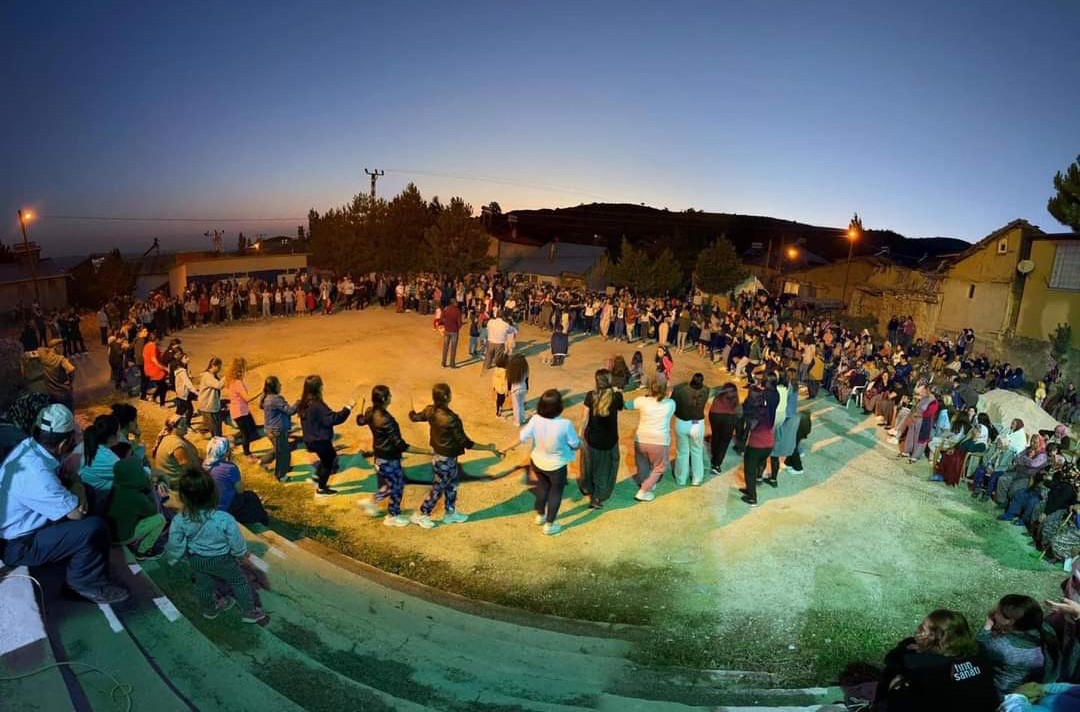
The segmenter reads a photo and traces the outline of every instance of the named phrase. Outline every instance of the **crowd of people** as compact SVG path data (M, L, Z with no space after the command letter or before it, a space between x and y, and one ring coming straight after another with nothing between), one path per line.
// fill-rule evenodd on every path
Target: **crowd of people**
M624 289L603 294L488 275L453 280L429 275L398 279L385 276L314 280L305 275L292 284L219 282L193 285L182 295L140 301L117 299L102 307L97 318L116 388L171 409L152 447L143 446L136 407L121 401L79 434L73 415L71 355L32 356L53 369L5 414L0 440L6 498L0 523L4 562L13 565L67 561L67 586L93 602L117 602L128 595L107 578L108 546L126 544L136 559L188 560L204 615L213 618L238 603L245 621L265 623L237 524L266 523L269 517L233 459L257 462L281 482L290 481L295 418L303 448L315 458L311 479L316 498L337 495L330 483L340 466L333 433L351 420L371 433L371 445L360 452L376 466L378 490L359 505L390 527L453 525L469 520L458 505L459 459L467 450L485 450L504 458L517 449L527 451L536 522L548 536L561 532L559 513L572 463L579 463L578 487L591 509L601 510L613 495L620 464L619 413L637 411L631 469L637 503L652 502L664 477L693 488L722 473L730 449L742 460L740 500L754 508L763 490L804 472L802 445L812 426L801 400L830 396L873 417L908 465L928 462L927 477L951 486L966 482L975 497L991 498L1006 510L1000 518L1027 527L1047 557L1065 559L1080 553L1080 521L1074 446L1065 427L1029 433L1020 418L997 424L977 408L980 389L1023 383L1023 372L975 353L975 334L967 329L956 338L918 338L912 317L890 319L884 341L765 293L739 295L724 309L702 298L641 298ZM391 387L377 384L364 403L327 404L320 375L309 374L297 399L285 396L277 376L268 375L257 392L246 381L246 359L207 357L205 369L193 373L180 330L236 321L365 308L373 304L429 315L441 336L442 366L453 369L471 362L490 374L495 418L510 417L519 431L511 444L477 443L468 436L447 383L433 385L430 404L406 415L429 426L427 446L409 444L392 412ZM976 636L960 612L935 611L888 656L877 696L889 699L889 709L936 709L925 700L968 699L976 710L1006 694L1071 695L1070 689L1051 686L1034 692L1023 683L1072 682L1080 652L1071 648L1080 601L1069 585L1047 615L1028 597L1006 596ZM599 365L578 417L567 417L561 391L545 390L530 415L526 407L531 363L515 344L522 323L551 333L545 364L560 368L570 356L572 336L634 345L629 362L618 352ZM409 453L431 457L432 481L427 497L410 517L401 511L405 480L402 458ZM673 382L675 359L691 358L699 370L685 383ZM1048 404L1069 415L1077 399L1073 388ZM456 347L462 330L468 330L467 359L459 364ZM257 454L252 445L264 436L270 447ZM236 429L237 441L223 435L225 421ZM29 355L45 350L26 336Z

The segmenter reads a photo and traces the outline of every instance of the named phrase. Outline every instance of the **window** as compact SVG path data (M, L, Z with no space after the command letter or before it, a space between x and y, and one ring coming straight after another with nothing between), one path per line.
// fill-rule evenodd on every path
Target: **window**
M968 298L970 299L974 298L975 290L975 286L976 285L973 284L969 285L968 294Z
M1058 243L1056 247L1055 258L1048 286L1053 289L1080 290L1080 244L1075 243L1071 244Z
M1008 254L1008 238L1001 238L998 243L997 248L997 252L999 255Z

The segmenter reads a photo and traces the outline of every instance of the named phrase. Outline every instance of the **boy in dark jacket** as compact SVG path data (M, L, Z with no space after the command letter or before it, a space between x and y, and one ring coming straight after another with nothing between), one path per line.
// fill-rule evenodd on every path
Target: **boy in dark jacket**
M486 450L496 454L500 452L494 443L477 444L465 434L460 417L449 408L451 393L449 385L444 383L436 383L432 390L433 403L419 412L410 409L409 415L411 422L429 422L430 434L430 444L434 452L432 463L434 477L431 491L418 512L413 513L411 521L425 529L432 529L436 524L429 518L440 498L445 496L445 512L442 522L448 524L464 522L469 516L456 511L456 497L458 481L458 457L468 449Z
M138 560L155 560L163 554L163 548L154 547L166 526L166 518L159 513L150 493L150 484L142 465L133 455L131 446L127 443L118 443L113 450L122 458L114 465L114 480L107 516L114 541L129 545Z

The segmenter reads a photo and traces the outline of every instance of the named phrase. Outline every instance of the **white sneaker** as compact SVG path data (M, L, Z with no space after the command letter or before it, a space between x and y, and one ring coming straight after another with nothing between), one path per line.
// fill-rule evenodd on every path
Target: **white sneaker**
M381 511L375 502L373 498L367 498L360 501L359 504L360 508L364 511L364 513L371 517L376 517L380 515Z
M459 512L455 510L453 511L449 511L445 513L441 521L445 524L463 523L468 520L468 515Z
M637 494L635 494L635 500L643 502L652 502L655 498L655 494L651 492L639 490Z
M803 474L804 470L803 469L799 469L791 468L790 466L786 469L793 474Z
M435 522L427 515L422 514L419 510L410 517L410 522L419 526L425 529L431 529L436 526Z
M537 514L534 522L538 525L542 525L546 524L546 514Z
M557 523L546 523L543 528L543 533L546 535L554 535L558 533L562 530L562 526Z
M384 520L384 525L388 527L407 527L411 523L409 518L399 514L396 516L387 516Z
M896 437L897 433L896 429L890 429L886 431L889 436L891 436Z

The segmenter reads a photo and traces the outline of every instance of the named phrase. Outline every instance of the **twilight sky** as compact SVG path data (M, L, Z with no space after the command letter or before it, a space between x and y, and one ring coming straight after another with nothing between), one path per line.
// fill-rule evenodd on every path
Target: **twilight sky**
M322 210L369 188L364 167L384 168L379 195L391 195L413 180L426 197L461 195L476 207L496 199L505 210L608 200L765 215L840 227L858 210L867 228L890 228L910 236L951 236L974 241L1018 216L1050 230L1064 230L1045 210L1052 177L1080 154L1080 3L1070 0L998 0L934 1L606 2L114 2L6 2L0 9L5 101L0 121L5 169L0 172L0 241L11 243L17 235L16 208L26 207L47 216L31 225L31 235L52 256L106 249L141 250L157 235L166 249L204 245L203 231L223 227L231 246L237 233L293 234L310 206ZM111 222L62 220L49 215L207 218L196 222ZM224 222L225 218L280 218L280 222Z

